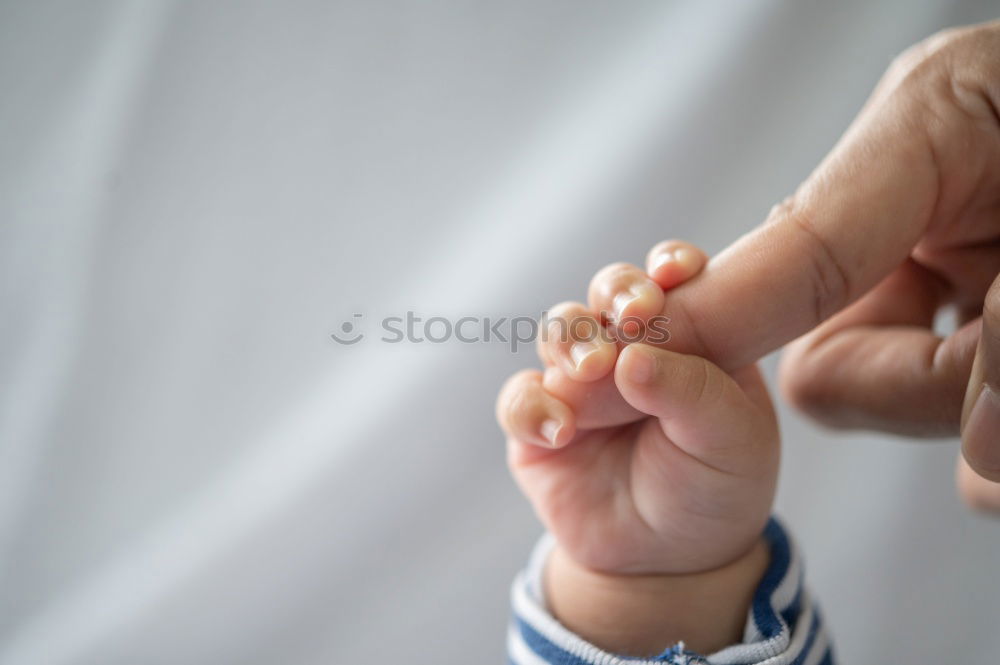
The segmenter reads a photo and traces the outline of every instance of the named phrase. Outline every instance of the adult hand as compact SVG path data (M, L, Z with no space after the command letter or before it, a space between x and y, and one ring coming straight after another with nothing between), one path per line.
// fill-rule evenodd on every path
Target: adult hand
M697 286L723 303L737 303L707 325L692 321L709 355L738 365L820 324L787 350L782 369L783 390L793 403L831 426L873 428L911 435L951 435L963 422L963 456L958 473L963 496L975 506L1000 508L1000 493L992 482L1000 479L1000 238L1000 22L943 32L916 46L896 60L838 146L792 197L773 211L767 224L735 246ZM940 337L932 330L936 313L943 305L956 305L962 326L950 336ZM701 311L698 293L689 292L683 307L693 314ZM726 328L739 331L745 339L727 338Z
M808 331L786 351L782 370L782 388L792 403L831 426L872 428L910 435L940 436L964 430L963 464L959 471L963 496L973 505L999 508L1000 454L1000 284L1000 268L1000 22L942 32L908 50L894 62L843 139L792 196L772 210L766 222L714 259L700 276L667 295L665 311L672 319L670 349L706 356L728 370L744 366ZM932 330L936 312L945 305L957 305L962 326L944 338Z

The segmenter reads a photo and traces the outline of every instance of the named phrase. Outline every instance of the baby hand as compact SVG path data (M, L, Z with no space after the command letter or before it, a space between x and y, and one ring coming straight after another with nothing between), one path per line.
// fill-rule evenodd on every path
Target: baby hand
M545 378L534 369L517 373L503 386L498 404L498 417L509 438L509 463L515 478L561 546L575 561L597 570L621 573L689 573L720 567L745 554L756 542L770 513L779 457L778 429L767 390L755 366L728 375L704 359L637 342L620 349L608 335L587 339L602 322L602 314L613 322L637 317L646 320L662 307L662 284L674 286L695 276L706 262L703 253L689 245L674 242L653 251L682 259L656 262L651 277L636 267L618 264L600 271L590 287L590 307L571 303L554 307L549 319L571 322L549 325L554 334L540 342L540 355L547 366ZM559 325L577 338L559 338ZM578 419L578 411L587 411L587 420Z
M771 510L779 459L779 440L776 420L766 387L755 365L727 374L703 358L671 352L651 320L663 311L663 291L695 277L706 263L705 255L690 245L674 241L654 247L646 273L634 266L615 264L597 273L589 289L589 306L566 302L550 311L548 334L538 345L546 373L527 369L512 376L500 391L497 416L508 437L508 463L516 480L559 545L552 559L562 559L586 574L639 577L670 576L671 582L734 566L756 552L755 574L762 572L760 538ZM595 329L635 338L637 321L657 342L622 344L612 334L594 335ZM745 619L744 607L734 614L737 625Z

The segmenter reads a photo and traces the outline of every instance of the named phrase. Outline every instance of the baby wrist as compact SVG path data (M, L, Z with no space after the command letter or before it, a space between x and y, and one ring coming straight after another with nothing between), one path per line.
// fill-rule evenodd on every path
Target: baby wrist
M740 642L753 595L770 561L768 545L761 538L740 558L720 568L703 572L665 575L655 574L615 574L593 570L577 563L557 545L549 555L543 578L544 592L550 611L564 626L593 644L610 652L639 656L651 656L682 640L692 649L701 653L711 653L727 645Z

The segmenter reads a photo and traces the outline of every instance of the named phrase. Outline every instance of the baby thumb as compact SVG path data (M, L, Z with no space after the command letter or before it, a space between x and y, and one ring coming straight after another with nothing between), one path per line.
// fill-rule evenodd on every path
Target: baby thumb
M639 411L658 418L664 433L675 445L705 464L724 472L738 474L752 473L775 462L778 450L777 426L762 377L754 366L740 370L740 383L712 363L698 356L682 354L642 344L632 344L621 352L615 371L615 382L626 401Z

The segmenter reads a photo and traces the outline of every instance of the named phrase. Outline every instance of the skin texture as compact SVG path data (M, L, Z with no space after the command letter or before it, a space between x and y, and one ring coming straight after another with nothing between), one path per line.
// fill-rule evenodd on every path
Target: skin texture
M578 564L561 550L554 551L547 572L546 597L553 613L568 628L611 652L642 657L656 656L665 649L665 636L682 636L687 646L703 653L713 653L738 640L743 630L754 591L767 566L769 553L765 544L759 541L747 555L724 567L703 573L679 575L611 575L597 573Z

